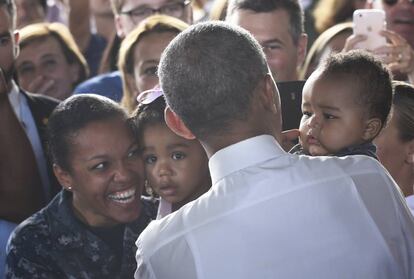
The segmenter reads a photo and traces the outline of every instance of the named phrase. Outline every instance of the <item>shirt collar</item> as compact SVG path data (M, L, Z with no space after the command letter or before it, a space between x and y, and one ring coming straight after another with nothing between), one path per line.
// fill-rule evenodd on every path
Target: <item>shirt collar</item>
M213 185L226 176L237 171L256 164L260 163L278 156L286 154L274 137L269 135L262 135L244 140L217 151L209 160L209 167Z

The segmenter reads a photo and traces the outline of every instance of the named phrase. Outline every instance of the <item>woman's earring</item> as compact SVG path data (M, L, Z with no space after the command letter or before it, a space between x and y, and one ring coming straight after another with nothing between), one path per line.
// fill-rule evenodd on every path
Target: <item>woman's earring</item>
M71 185L70 187L69 185L67 188L68 191L71 191L72 189Z

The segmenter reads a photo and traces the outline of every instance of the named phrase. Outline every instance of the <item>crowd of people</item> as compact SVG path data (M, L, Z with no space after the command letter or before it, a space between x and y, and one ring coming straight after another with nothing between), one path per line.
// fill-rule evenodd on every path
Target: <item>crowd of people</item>
M134 278L139 279L254 278L414 278L414 2L410 0L84 0L0 0L0 207L0 278ZM387 44L373 50L357 49L366 36L352 33L352 12L360 8L384 10L388 27L380 32ZM300 118L293 130L282 131L283 123ZM287 111L294 103L302 114Z

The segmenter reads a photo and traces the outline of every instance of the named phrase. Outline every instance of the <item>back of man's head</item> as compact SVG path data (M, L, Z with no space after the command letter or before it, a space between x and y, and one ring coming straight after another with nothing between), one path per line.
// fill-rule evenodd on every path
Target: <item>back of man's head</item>
M194 25L176 37L165 50L161 58L158 72L160 79L160 83L165 93L168 105L183 121L196 137L202 140L209 136L222 134L237 121L245 121L248 116L252 97L257 86L268 71L265 55L256 40L246 31L238 27L219 22L211 22Z
M303 11L301 6L298 0L229 0L227 13L227 17L230 17L235 11L240 10L249 10L255 13L266 13L282 9L286 11L289 15L290 19L290 33L293 39L295 44L297 44L302 33L304 33L304 20Z
M8 14L10 16L11 24L12 22L11 26L14 30L15 28L16 12L16 8L14 0L0 0L0 8L4 9Z

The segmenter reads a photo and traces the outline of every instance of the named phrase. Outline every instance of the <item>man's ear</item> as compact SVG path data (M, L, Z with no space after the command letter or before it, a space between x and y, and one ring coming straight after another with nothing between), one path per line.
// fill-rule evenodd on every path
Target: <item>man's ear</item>
M378 135L382 128L382 122L380 119L376 118L372 118L368 120L367 120L363 136L363 138L365 141L369 141L373 139Z
M53 164L53 171L60 185L63 187L67 190L72 190L73 184L72 178L68 172L64 170L59 166L57 164Z
M260 99L263 107L273 113L277 113L278 112L279 104L279 97L278 90L272 77L271 74L266 74L265 78L263 79L264 83L262 87L262 91L257 93L259 94L261 98Z
M169 128L178 135L184 138L189 140L193 140L197 138L194 135L187 127L178 115L173 111L171 109L168 105L164 111L165 119L166 123Z
M298 41L297 54L298 59L297 60L297 68L301 67L306 57L307 51L308 38L307 34L301 34Z

